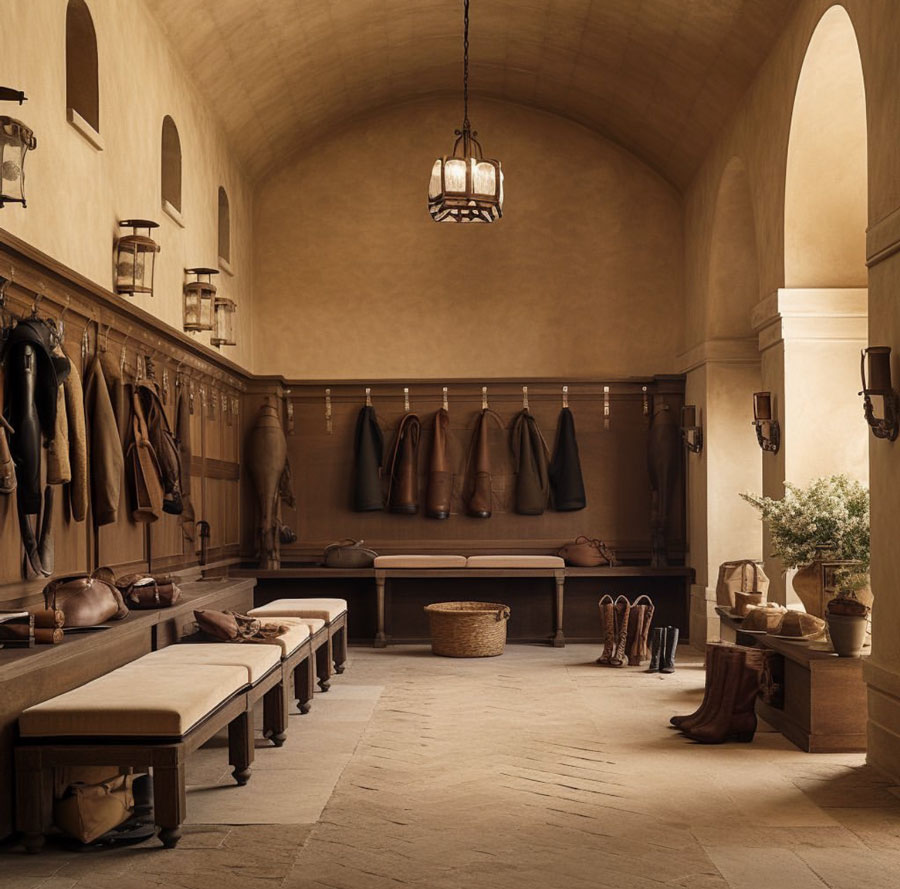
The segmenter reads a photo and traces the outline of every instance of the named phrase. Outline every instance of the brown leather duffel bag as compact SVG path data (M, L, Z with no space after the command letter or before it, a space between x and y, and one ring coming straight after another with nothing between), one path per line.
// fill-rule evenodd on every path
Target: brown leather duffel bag
M127 606L132 609L149 609L169 607L175 604L180 598L181 592L175 581L175 577L162 575L156 576L140 574L127 574L117 578L115 584L122 595Z
M567 565L578 567L595 567L603 565L615 566L616 562L615 552L599 539L592 539L585 536L580 536L572 543L566 544L557 553L559 557L563 558Z
M107 568L100 568L91 574L72 575L52 581L46 585L43 591L45 608L59 610L65 614L65 627L95 626L109 620L118 620L127 616L128 609L119 590L115 587L113 573Z

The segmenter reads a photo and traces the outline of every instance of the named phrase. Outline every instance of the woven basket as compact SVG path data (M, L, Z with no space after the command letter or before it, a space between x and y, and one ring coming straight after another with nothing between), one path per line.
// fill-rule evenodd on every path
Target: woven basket
M444 602L424 606L430 621L433 654L451 657L484 657L497 656L503 654L510 611L509 606L497 603L469 602Z

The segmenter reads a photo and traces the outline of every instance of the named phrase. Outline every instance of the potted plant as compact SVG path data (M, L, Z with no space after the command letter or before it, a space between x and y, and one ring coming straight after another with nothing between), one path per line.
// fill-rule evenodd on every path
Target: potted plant
M858 591L868 587L868 576L860 573L851 574L844 572L841 577L837 595L828 602L825 617L832 645L838 655L844 657L859 657L865 644L871 609L869 605L859 599Z
M799 568L793 580L794 589L807 611L819 617L825 617L825 604L832 588L839 588L841 576L864 576L868 573L870 554L869 529L869 493L866 487L844 475L816 479L804 488L785 481L785 496L779 500L748 493L740 494L742 498L758 509L770 532L773 555L780 558L785 568ZM862 586L856 589L856 597L866 605L871 605L871 593Z

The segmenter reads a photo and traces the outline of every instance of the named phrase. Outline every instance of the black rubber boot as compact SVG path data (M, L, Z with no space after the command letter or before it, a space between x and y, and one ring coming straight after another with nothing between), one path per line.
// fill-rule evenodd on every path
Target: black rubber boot
M654 628L652 632L651 645L651 653L650 664L647 672L652 673L660 672L661 661L665 644L665 628Z
M679 635L679 628L667 627L666 632L664 648L661 661L660 670L661 673L670 674L675 672L675 658Z

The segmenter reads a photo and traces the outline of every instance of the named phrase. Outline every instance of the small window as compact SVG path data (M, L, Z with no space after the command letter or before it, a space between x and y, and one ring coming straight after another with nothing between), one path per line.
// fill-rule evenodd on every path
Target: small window
M162 132L161 189L161 194L164 208L168 205L180 216L182 209L182 163L181 144L177 128L172 118L167 115L163 119Z
M71 120L74 112L98 134L99 128L98 54L96 35L91 15L85 0L69 0L66 15L66 100Z
M228 197L224 187L220 186L218 190L218 257L228 263L230 263L230 210Z

